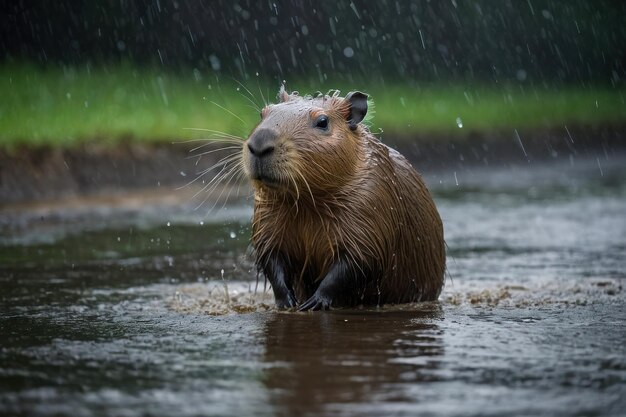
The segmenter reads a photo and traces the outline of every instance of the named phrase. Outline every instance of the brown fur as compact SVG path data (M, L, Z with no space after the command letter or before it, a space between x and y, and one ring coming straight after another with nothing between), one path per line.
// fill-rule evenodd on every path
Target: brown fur
M270 257L279 255L288 260L290 278L296 298L301 303L311 297L334 261L341 254L347 257L352 268L369 272L370 278L366 285L353 289L355 297L346 305L396 303L437 299L444 282L445 254L442 222L430 194L421 178L404 157L375 138L364 125L358 124L355 130L351 130L347 122L350 103L336 95L313 98L303 98L280 91L281 103L267 107L262 112L263 119L255 129L270 128L279 133L270 169L277 183L269 185L259 180L252 180L254 192L253 241L260 269ZM330 130L324 133L312 127L312 121L321 114L328 115ZM250 176L250 155L244 143L243 162L244 168Z

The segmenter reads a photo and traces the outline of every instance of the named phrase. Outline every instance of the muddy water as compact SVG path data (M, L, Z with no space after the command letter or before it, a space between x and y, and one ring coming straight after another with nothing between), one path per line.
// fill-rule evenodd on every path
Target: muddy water
M286 313L273 310L271 295L247 258L250 209L245 199L209 216L167 191L117 200L84 201L38 206L5 207L0 214L0 415L238 416L457 415L624 415L626 400L626 158L615 157L554 164L529 164L426 174L444 219L449 252L447 285L438 303L316 313Z

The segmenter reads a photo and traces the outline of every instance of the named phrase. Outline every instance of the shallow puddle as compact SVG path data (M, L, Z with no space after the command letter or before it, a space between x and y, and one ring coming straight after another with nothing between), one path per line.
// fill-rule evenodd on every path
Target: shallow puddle
M48 206L5 208L0 214L0 415L166 415L189 416L297 415L326 416L369 415L623 415L626 404L626 159L613 157L598 170L596 158L564 164L469 169L463 172L441 172L425 175L443 216L448 246L448 281L439 302L313 313L276 312L270 290L256 275L248 254L250 206L244 201L208 215L182 200L154 199Z

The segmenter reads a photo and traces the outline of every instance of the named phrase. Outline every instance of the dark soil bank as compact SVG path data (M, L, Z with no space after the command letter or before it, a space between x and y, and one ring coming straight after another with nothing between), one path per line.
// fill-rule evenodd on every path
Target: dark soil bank
M107 193L140 188L182 185L194 179L197 173L210 166L223 156L215 153L201 157L193 156L210 148L206 148L189 153L199 143L183 144L139 144L127 142L114 147L102 145L90 144L70 149L54 149L49 147L31 148L22 147L10 150L0 150L0 205L12 203L70 196ZM384 134L382 140L398 149L411 160L419 170L426 173L445 170L462 171L464 167L479 165L497 166L526 163L547 159L575 161L577 157L593 156L604 159L626 150L626 125L595 127L573 127L545 130L518 130L487 133L468 132L466 136L451 138L439 135L408 136Z

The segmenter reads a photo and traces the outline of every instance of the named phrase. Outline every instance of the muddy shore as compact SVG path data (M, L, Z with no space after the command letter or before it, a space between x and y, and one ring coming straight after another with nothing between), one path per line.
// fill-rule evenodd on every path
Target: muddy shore
M8 150L0 148L0 206L24 202L87 195L111 194L138 189L182 185L192 180L198 172L209 167L222 156L218 153L197 157L197 153L210 149L190 152L199 143L183 144L141 144L128 140L116 146L101 145L96 142L69 149L20 147ZM543 130L528 130L520 129L486 133L468 131L466 135L453 138L428 134L409 136L383 133L380 138L386 143L396 148L409 158L420 171L425 173L446 170L460 171L469 166L506 166L549 160L574 162L579 157L593 157L604 159L626 150L626 124L598 126L572 126Z

